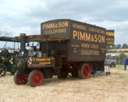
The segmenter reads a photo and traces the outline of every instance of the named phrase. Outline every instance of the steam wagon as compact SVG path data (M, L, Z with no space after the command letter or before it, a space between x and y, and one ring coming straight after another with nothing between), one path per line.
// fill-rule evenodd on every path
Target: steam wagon
M41 34L39 35L23 35L18 37L19 40L22 40L21 47L22 52L24 52L24 53L23 57L19 58L19 60L17 64L18 69L15 75L14 80L17 85L29 83L32 86L38 86L43 84L44 83L44 79L53 77L53 75L57 75L60 79L67 78L69 74L73 77L78 77L84 79L89 78L98 71L104 71L104 63L106 51L106 29L98 26L85 23L67 19L56 19L58 20L53 20L41 23ZM25 44L29 42L39 42L40 46L38 49L32 50L30 50L34 52L37 54L33 55L26 54L25 49Z

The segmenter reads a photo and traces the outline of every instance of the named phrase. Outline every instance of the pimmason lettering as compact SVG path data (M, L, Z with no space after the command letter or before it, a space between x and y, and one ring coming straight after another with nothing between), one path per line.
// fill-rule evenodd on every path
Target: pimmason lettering
M84 41L92 42L97 43L105 43L106 39L105 41L105 35L101 34L94 34L80 31L75 30L74 29L72 34L74 35L72 35L73 39Z
M68 27L69 26L69 22L67 21L62 21L58 22L55 22L51 23L51 22L44 24L43 25L43 29L54 29Z

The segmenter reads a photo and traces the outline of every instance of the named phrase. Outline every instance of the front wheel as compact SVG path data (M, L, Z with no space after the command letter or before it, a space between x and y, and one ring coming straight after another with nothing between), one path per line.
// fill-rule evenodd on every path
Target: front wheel
M42 72L39 70L34 70L30 72L28 79L28 84L32 86L33 87L42 85L44 82L44 77L43 72Z

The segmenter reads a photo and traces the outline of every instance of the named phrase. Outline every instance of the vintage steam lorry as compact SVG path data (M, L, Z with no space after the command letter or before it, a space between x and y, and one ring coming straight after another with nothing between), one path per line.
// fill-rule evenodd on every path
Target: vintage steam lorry
M57 75L59 79L60 78L67 78L69 74L73 76L71 77L76 77L82 78L84 79L89 78L98 71L104 72L104 63L106 51L106 29L104 28L93 25L72 20L66 19L60 19L56 20L53 20L41 23L41 34L39 35L27 35L23 34L17 38L21 43L21 55L19 58L17 65L17 70L15 74L14 79L15 83L19 85L28 83L29 85L34 86L38 86L43 84L45 78L52 78L53 75ZM30 42L39 42L40 46L36 49L33 45L28 51L26 48L26 44L27 46L29 45L25 43L29 43Z

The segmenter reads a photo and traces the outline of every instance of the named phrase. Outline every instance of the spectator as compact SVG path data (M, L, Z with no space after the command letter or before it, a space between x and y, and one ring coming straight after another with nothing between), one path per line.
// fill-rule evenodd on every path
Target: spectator
M128 68L128 58L126 58L124 62L124 70L127 70Z
M106 75L110 75L110 61L105 59L104 66L105 64L105 71Z

